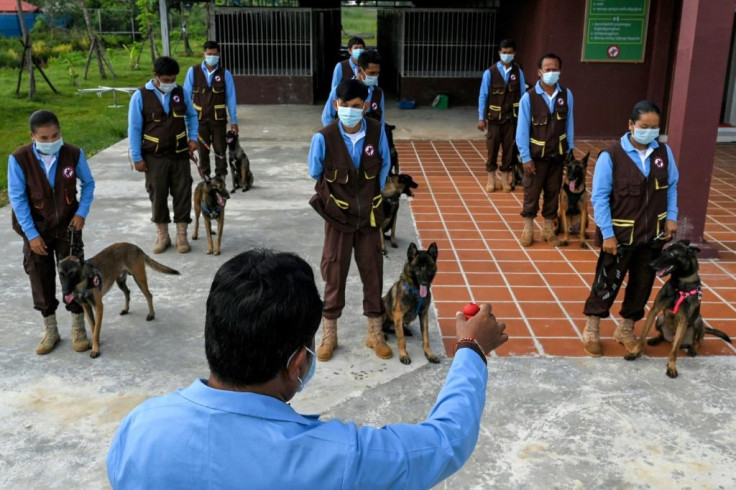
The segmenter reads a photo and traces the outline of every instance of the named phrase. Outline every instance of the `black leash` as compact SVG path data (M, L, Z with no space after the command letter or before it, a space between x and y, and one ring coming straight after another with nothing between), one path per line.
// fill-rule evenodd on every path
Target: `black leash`
M82 238L82 230L78 230L70 225L67 229L67 240L70 245L70 251L68 255L75 256L79 259L80 263L84 263L84 244Z

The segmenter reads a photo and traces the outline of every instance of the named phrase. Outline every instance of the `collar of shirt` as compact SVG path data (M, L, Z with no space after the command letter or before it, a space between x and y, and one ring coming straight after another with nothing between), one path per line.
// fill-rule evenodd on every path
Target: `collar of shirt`
M502 61L499 60L497 63L497 67L499 71L502 70L504 74L508 74L511 69L512 69L513 65L509 65L508 67L505 66Z
M627 132L620 140L623 148L633 161L638 164L639 167L645 176L649 176L649 157L653 151L660 146L656 140L649 144L646 153L642 154L636 147L634 147L630 140L631 133Z
M35 140L32 147L34 154L39 162L44 166L47 177L48 179L50 176L50 171L53 166L56 162L58 157L58 152L53 155L43 155L37 150Z
M365 125L364 120L361 120L361 127L359 131L355 133L347 133L344 128L342 123L338 124L341 133L344 139L348 138L347 139L351 141L353 146L353 151L355 150L355 146L365 137Z
M352 54L348 59L350 65L355 75L357 76L358 70L359 66L358 68L357 62L356 64L353 60Z
M171 91L165 94L160 91L154 84L152 78L145 86L147 89L152 91L158 96L161 102L165 109L167 107L166 100L170 97Z
M239 392L210 388L203 379L198 379L187 388L178 391L180 395L191 402L211 409L269 420L292 422L307 425L311 425L318 422L319 415L302 415L298 413L289 405L272 397L248 392Z
M541 86L541 80L536 83L535 89L536 93L543 95L548 101L549 101L553 100L560 91L560 86L558 82L555 87L555 91L551 96L547 94Z
M219 66L219 62L212 71L209 71L209 70L205 61L203 61L201 65L203 72L205 75L207 79L208 85L211 85L211 79L214 74L217 70Z

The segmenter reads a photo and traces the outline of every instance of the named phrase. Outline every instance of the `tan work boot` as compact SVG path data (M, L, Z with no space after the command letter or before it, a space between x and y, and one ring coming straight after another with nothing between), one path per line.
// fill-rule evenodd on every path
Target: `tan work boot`
M86 333L83 313L75 314L77 313L72 313L72 333L73 349L77 352L83 352L91 348L90 342L87 337Z
M171 241L168 230L168 223L156 223L157 229L157 239L155 244L152 250L153 253L158 254L164 252L167 248L171 246Z
M534 240L534 217L524 217L524 227L521 236L520 241L522 246L527 247L531 246Z
M555 221L551 219L544 219L544 223L542 233L540 238L553 246L558 246L562 243L557 236L555 224Z
M599 357L602 353L599 336L600 328L600 317L591 315L587 317L587 322L583 334L583 347L585 352L590 356L595 357Z
M632 352L638 345L639 341L634 334L634 321L629 319L623 319L622 323L618 325L613 335L614 339L625 347L628 352Z
M333 352L338 346L337 333L337 319L329 319L322 317L322 326L323 332L321 342L317 349L317 359L322 362L328 361L332 358Z
M487 184L485 188L486 192L491 193L495 192L496 188L496 175L495 171L491 171L489 172L488 173L488 179Z
M511 172L501 172L501 181L503 192L512 192L512 190L510 182L511 176Z
M178 253L188 253L190 250L190 246L187 239L187 228L188 224L184 222L176 223L177 229L176 245Z
M386 343L382 328L383 324L383 317L368 317L368 321L369 329L366 338L366 346L374 350L377 356L382 359L390 359L392 356L392 350Z
M42 340L36 349L36 354L43 355L50 353L54 349L60 338L58 330L57 321L55 314L53 314L44 318L45 334Z

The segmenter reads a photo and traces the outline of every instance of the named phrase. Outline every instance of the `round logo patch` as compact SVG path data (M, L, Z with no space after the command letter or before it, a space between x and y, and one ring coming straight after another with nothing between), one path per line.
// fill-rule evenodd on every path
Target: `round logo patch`
M63 169L62 174L66 179L72 179L74 176L74 169L70 166L68 166Z
M216 75L215 77L215 81L219 81L217 82L221 81L221 77L220 75Z
M565 104L565 100L561 97L560 96L557 100L558 105L562 106L563 105Z
M180 97L177 95L176 94L173 98L174 102L180 102Z
M372 157L375 153L375 147L371 144L369 144L365 147L364 151L367 156Z
M608 47L607 52L607 56L610 58L617 58L620 54L620 50L619 46L615 45L612 45Z
M379 106L378 103L374 102L373 101L371 108L372 106L372 110L378 110Z
M663 158L657 157L654 161L655 166L660 169L664 167L664 163L662 159Z
M512 73L510 76L511 81L512 80L516 80L516 75Z

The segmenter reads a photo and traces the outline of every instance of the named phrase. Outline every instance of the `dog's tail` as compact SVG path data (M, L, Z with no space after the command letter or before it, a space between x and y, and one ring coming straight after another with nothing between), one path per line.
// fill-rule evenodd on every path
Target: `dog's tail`
M705 332L720 338L725 341L729 343L733 343L732 342L729 336L725 333L717 329L716 329L709 327L705 327Z
M147 265L154 270L165 274L180 275L179 271L176 270L162 264L152 259L147 255L143 253L144 257L144 261L146 265Z

